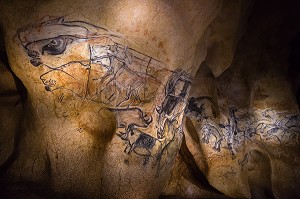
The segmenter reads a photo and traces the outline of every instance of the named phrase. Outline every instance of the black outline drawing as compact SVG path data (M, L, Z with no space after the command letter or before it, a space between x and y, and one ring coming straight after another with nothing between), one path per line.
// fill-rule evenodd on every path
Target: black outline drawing
M107 109L115 113L117 120L117 134L124 143L125 147L124 152L128 154L133 153L144 158L142 164L146 165L153 156L160 168L162 157L171 145L182 132L181 121L187 101L188 94L191 84L191 79L188 73L182 70L169 70L162 62L122 44L127 41L119 35L110 32L106 29L83 21L66 21L63 16L54 18L47 18L41 23L27 25L17 30L17 36L29 59L30 64L34 67L41 67L46 70L40 77L46 91L53 93L59 90L64 92L58 99L61 103L67 96L89 100L107 105ZM53 62L48 63L46 58L64 60L63 57L75 46L83 46L82 59L68 61L57 66L49 65ZM149 135L148 130L155 131L156 135ZM144 108L147 103L154 109ZM155 144L159 150L154 152Z
M252 112L243 110L244 116L242 117L238 116L237 113L242 113L235 107L228 107L228 114L227 123L219 123L215 121L213 116L209 116L205 111L204 104L209 103L208 105L215 106L213 100L208 97L205 96L196 98L191 97L185 111L188 117L196 119L196 121L201 123L201 127L200 131L202 135L201 142L205 144L212 142L212 149L219 152L224 148L230 151L233 157L237 154L239 148L241 148L245 142L253 142L257 139L268 141L273 141L273 143L281 145L286 144L300 144L300 114L287 114L283 112L281 113L271 109L259 110L255 110Z

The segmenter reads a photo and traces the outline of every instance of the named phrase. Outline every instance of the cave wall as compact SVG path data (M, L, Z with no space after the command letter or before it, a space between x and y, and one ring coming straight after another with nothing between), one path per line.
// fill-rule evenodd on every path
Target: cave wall
M25 194L30 198L50 196L56 198L63 197L112 197L116 196L138 198L146 192L142 188L147 188L148 197L198 198L294 198L300 194L297 186L300 182L299 146L300 142L300 117L299 113L300 91L299 47L300 35L300 5L296 0L282 1L242 1L226 0L211 3L206 9L203 2L196 10L201 8L208 12L214 6L213 13L207 20L192 30L200 30L202 36L196 40L197 45L187 53L195 52L196 56L191 63L200 65L194 76L182 118L183 140L180 149L175 149L164 157L164 161L175 163L164 171L163 180L144 179L143 175L147 173L135 164L128 171L129 175L122 179L113 166L120 164L129 165L128 160L120 163L121 156L109 146L114 134L104 132L114 132L118 128L117 121L135 117L134 112L127 112L122 115L117 110L109 109L103 118L98 104L94 102L76 102L60 104L45 96L37 106L29 104L26 88L30 88L29 95L39 90L38 86L30 86L30 79L22 82L18 76L23 73L18 69L12 70L8 63L18 59L11 55L8 59L5 51L4 38L1 38L0 89L0 169L2 188L0 192L5 197L13 196L23 198ZM128 143L124 151L131 157L138 154L134 159L146 165L151 157L132 150L132 143ZM47 113L52 104L56 109L51 119L45 117L41 120L47 124L37 128L31 120L39 120L39 114ZM58 133L53 147L57 152L45 152L48 147L45 143L54 138L42 137L55 128ZM60 123L66 112L73 117L72 125L64 130L66 137L61 136L59 129L68 122ZM73 140L71 129L78 124L83 129L75 127L77 132L92 131L93 135L88 134L86 142L79 140L85 138L85 134L80 134L77 140ZM20 121L26 122L40 134L36 137L29 139L25 135L31 132ZM58 148L65 152L66 159L60 162ZM141 41L134 46L140 50L148 46ZM168 56L149 50L145 50L163 59ZM123 186L122 191L115 190L115 181ZM164 49L170 53L163 43L157 42L160 50ZM128 191L129 182L140 184ZM171 62L181 62L181 56L175 56ZM169 75L168 70L162 70L160 78ZM41 183L42 188L34 189L36 182ZM37 149L25 147L38 143ZM178 152L174 162L166 156L174 156ZM35 114L25 114L30 109L34 109ZM16 158L27 157L20 160L18 164L14 163ZM152 135L146 139L160 140ZM138 56L148 59L146 55L140 53ZM101 168L106 162L110 162L108 166ZM184 15L187 22L193 21ZM193 7L191 2L185 9ZM182 11L176 7L174 13ZM39 78L33 77L35 82L39 82ZM137 181L144 181L147 187ZM71 143L70 148L63 143ZM26 150L21 150L18 146L23 146ZM157 179L155 171L152 179ZM156 187L151 194L151 186ZM98 136L99 129L104 133ZM123 150L123 145L117 145ZM185 82L191 81L186 77ZM162 28L159 24L156 29ZM109 150L114 151L107 155ZM81 161L76 162L79 156ZM60 166L53 167L54 163ZM131 35L127 37L138 38ZM169 170L171 175L167 177Z
M179 194L187 196L203 191L202 196L207 197L208 191L214 191L202 181L202 185L195 186L202 180L186 176L195 175L201 170L207 178L210 184L222 192L232 197L263 198L292 198L299 195L299 191L296 186L299 182L299 127L300 122L299 113L299 100L296 92L299 87L299 49L298 45L299 27L299 3L292 1L284 3L279 1L271 2L256 1L254 5L250 16L246 22L247 26L242 37L239 42L229 69L218 76L209 66L211 59L209 55L198 71L195 80L187 109L185 142L190 153L182 153L178 158L179 172L173 174L175 181L194 185L187 191L181 191L181 185L177 185ZM170 179L169 185L171 188L174 182ZM219 61L218 56L213 59ZM219 195L210 197L223 197ZM166 187L166 192L171 191ZM230 59L225 54L226 59Z

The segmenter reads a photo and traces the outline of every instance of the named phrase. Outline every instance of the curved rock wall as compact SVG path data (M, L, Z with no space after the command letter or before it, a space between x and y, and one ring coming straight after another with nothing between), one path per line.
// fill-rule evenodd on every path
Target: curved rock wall
M82 2L85 9L70 1L45 3L31 1L39 5L29 12L32 6L23 2L0 2L9 12L0 13L1 25L5 38L0 37L0 176L0 197L7 198L148 198L281 198L300 198L298 186L300 182L300 35L300 6L298 0L278 1L227 0L221 1L148 1L144 3L137 1L98 1Z

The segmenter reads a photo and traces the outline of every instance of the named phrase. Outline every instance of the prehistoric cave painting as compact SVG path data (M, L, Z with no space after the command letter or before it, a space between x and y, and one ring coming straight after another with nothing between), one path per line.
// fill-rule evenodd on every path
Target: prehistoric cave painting
M212 148L217 151L220 151L221 149L221 143L225 138L225 137L219 129L219 127L215 125L215 124L211 122L212 123L206 122L201 129L201 132L203 132L202 141L202 142L207 144L211 141L210 140L212 136L214 139L213 143L214 143Z
M272 140L281 144L285 144L292 141L296 142L298 145L300 142L300 114L292 114L284 115L284 113L278 113L272 110L268 109L263 111L261 114L263 118L257 122L256 128L258 135L260 135L261 139L270 140ZM270 111L274 113L273 114L269 114L266 112L270 112Z
M212 116L212 115L209 114L204 105L208 104L211 105L216 106L216 105L212 98L208 96L207 96L196 97L198 98L191 97L188 101L188 103L186 107L185 113L188 113L190 116L195 118L200 121L203 119L206 119ZM213 112L212 114L214 114Z
M158 138L164 138L164 129L166 121L167 120L171 123L178 122L179 120L178 116L182 115L182 113L185 107L186 102L188 95L189 90L191 86L191 79L186 72L184 72L180 70L176 70L169 79L165 88L165 96L163 101L161 105L156 108L157 113L159 114L158 121L159 128L157 134Z
M60 102L70 96L77 99L89 100L106 105L107 109L115 114L117 121L117 134L124 143L124 152L128 154L133 153L144 158L142 164L146 165L152 157L159 165L169 147L182 132L181 122L191 84L191 79L188 73L179 69L174 71L169 69L161 62L149 56L135 50L127 46L128 41L121 36L110 32L106 29L83 21L68 21L61 17L51 18L47 17L40 23L28 25L17 30L17 37L27 55L31 65L39 69L41 83L46 91L53 94L58 93Z
M143 102L152 100L156 93L159 86L165 82L161 81L162 77L168 77L174 72L165 68L164 64L153 58L121 44L114 40L122 41L120 37L112 34L103 28L79 21L65 21L63 17L45 21L39 24L27 26L18 30L18 37L22 45L26 51L32 65L36 67L43 67L48 70L40 76L40 78L47 91L52 92L56 90L64 90L72 93L82 98L87 98L91 100L117 107L136 106Z
M133 108L119 109L115 108L111 109L116 115L118 122L119 133L118 134L120 138L126 142L125 152L129 154L132 152L144 157L144 165L148 163L150 157L153 157L152 149L156 143L158 144L160 149L156 156L156 162L160 162L162 156L172 142L176 139L174 138L182 135L181 119L187 99L187 93L190 89L191 81L187 74L177 69L169 79L165 88L165 93L162 102L159 106L156 106L156 123L155 121L156 136L154 137L146 133L149 126L153 123L153 119L151 115L146 115L140 108Z
M152 116L148 116L139 108L123 108L119 109L113 108L110 110L115 113L118 123L118 130L117 134L121 139L125 141L126 146L125 147L124 152L130 154L133 152L139 155L144 157L143 165L145 165L148 163L149 159L152 155L151 149L153 148L155 144L157 139L148 134L144 133L141 129L146 129L152 122Z
M222 123L217 122L213 116L206 111L205 106L215 106L212 99L208 100L203 100L208 98L200 97L198 98L190 98L185 111L188 116L194 119L202 125L200 130L202 137L201 142L205 144L211 144L213 150L220 152L222 148L229 150L234 157L237 154L240 148L247 142L254 142L257 140L261 140L267 142L271 142L274 144L284 145L289 144L300 144L300 114L288 114L284 112L278 112L271 109L259 110L257 109L252 111L248 110L243 110L239 111L236 107L228 107L227 121ZM204 104L208 102L208 105Z

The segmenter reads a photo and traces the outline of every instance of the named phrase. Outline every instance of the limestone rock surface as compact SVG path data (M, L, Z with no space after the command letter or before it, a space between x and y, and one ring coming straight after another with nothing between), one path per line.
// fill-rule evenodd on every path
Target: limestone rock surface
M1 0L0 20L0 198L119 198L123 199L172 198L299 198L300 164L300 3L296 0L279 1L241 0L191 0L181 1L163 0L159 1L115 0L39 1Z

